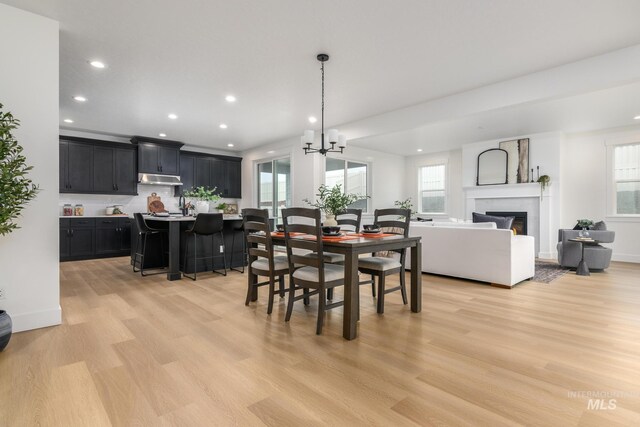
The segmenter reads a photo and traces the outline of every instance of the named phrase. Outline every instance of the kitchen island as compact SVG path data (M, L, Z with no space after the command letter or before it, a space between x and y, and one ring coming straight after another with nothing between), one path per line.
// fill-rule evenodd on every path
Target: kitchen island
M187 235L185 231L192 227L195 217L190 216L174 215L164 217L145 215L145 220L150 227L167 230L166 234L155 235L153 239L149 238L144 264L144 269L150 269L167 267L167 280L178 280L182 278L181 270L191 275L194 271L199 272L224 269L223 258L207 259L200 259L194 266L192 262L187 262L187 270L183 267ZM241 216L225 216L223 232L227 266L237 268L242 266L245 262L243 254L243 234L241 230L242 220ZM222 255L220 238L216 237L215 246L210 243L210 237L203 237L200 239L207 239L207 243L201 241L198 248L198 257ZM131 260L133 262L138 234L137 226L134 221L132 225ZM162 256L162 246L168 251L168 260L166 254ZM162 243L159 239L165 239Z

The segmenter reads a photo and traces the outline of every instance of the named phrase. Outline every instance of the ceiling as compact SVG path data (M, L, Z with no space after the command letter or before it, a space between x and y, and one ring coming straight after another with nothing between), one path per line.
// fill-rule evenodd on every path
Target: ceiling
M320 74L316 54L324 51L332 56L326 66L326 127L337 126L608 52L640 43L640 2L633 0L549 0L527 1L499 0L349 0L273 0L199 1L139 0L0 0L1 2L60 21L60 127L119 135L142 135L156 137L160 132L191 145L224 150L231 142L238 151L301 134L304 129L320 126L308 124L307 116L320 116ZM104 70L93 69L87 61L98 58L108 65ZM237 96L237 102L230 104L224 100L227 93ZM71 98L78 94L88 99L80 104ZM419 147L406 142L406 153ZM179 115L177 120L168 119L169 112ZM448 124L435 124L443 133ZM75 121L70 125L61 122L67 117Z

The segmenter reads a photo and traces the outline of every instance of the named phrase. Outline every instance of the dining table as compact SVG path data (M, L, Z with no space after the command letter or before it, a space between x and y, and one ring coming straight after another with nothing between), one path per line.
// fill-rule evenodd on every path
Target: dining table
M411 248L410 310L414 313L419 313L422 308L421 237L405 237L401 235L381 234L347 233L341 238L323 237L323 251L345 255L344 268L345 273L344 282L344 300L343 337L347 340L357 339L357 325L359 318L359 293L360 283L358 273L358 259L360 254L367 254ZM285 233L273 232L272 237L274 244L285 246ZM257 280L256 276L250 275L248 280ZM297 236L291 238L305 238L305 236Z

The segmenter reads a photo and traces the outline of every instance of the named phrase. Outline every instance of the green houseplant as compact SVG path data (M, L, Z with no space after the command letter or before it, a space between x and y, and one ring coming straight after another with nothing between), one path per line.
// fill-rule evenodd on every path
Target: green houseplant
M543 193L546 188L550 185L550 177L547 175L541 175L537 180L538 184L539 182L541 186L541 193Z
M397 199L394 203L394 206L401 209L406 209L410 210L411 214L412 215L416 213L417 212L413 210L413 203L411 197L401 201Z
M305 202L312 206L320 209L325 213L326 217L324 224L327 225L337 225L335 218L336 215L344 211L350 205L357 201L369 197L356 194L343 193L341 183L331 188L330 188L323 184L319 187L316 200L313 202L308 199L304 199Z
M26 165L26 158L22 153L23 149L11 133L19 127L19 120L15 119L11 113L2 111L4 105L0 104L0 235L7 235L19 227L15 221L20 215L26 204L36 197L39 188L26 176L32 167Z
M202 186L198 186L200 187L195 187L190 190L185 192L184 195L185 198L193 199L197 213L207 213L211 202L216 203L221 197L216 193L217 187L209 188Z

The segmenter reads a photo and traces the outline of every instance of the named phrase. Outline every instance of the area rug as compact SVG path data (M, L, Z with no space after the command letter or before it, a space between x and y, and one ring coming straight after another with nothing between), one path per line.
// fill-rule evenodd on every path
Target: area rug
M563 267L558 264L554 262L547 262L536 260L535 263L535 275L531 280L535 282L546 283L550 283L556 279L562 276L571 269Z

